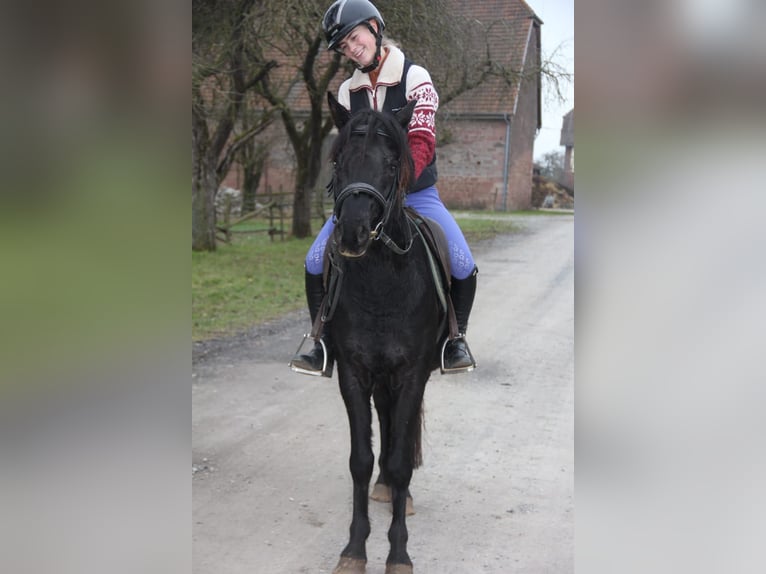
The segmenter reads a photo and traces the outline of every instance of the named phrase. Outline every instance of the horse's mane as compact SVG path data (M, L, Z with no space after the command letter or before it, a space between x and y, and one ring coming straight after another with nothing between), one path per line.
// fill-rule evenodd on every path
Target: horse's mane
M331 161L336 162L342 149L349 142L352 132L361 126L366 127L366 134L364 143L365 147L378 130L385 132L393 141L398 151L400 163L398 188L401 193L406 193L412 180L414 169L414 165L407 138L407 134L394 115L380 112L370 109L366 109L355 113L341 130L333 145L331 152Z

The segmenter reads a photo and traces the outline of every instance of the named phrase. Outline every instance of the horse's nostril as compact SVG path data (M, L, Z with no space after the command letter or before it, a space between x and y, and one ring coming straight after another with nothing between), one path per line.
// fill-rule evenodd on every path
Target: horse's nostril
M362 225L358 225L357 230L356 237L359 244L363 244L365 241L369 233L366 227Z

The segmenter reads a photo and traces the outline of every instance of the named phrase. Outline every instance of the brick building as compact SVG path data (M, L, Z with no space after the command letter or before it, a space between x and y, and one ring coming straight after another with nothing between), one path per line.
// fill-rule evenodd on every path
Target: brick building
M437 186L447 207L499 210L517 210L531 207L534 139L541 125L540 45L542 22L524 0L487 0L480 3L455 2L455 9L479 22L488 31L476 48L477 63L490 49L492 59L500 63L504 70L511 73L509 78L492 77L481 85L440 106L437 116L437 163L439 178ZM269 139L269 155L258 193L292 189L295 162L292 150L282 127L277 121L265 137ZM289 99L296 118L301 118L301 106L305 99L301 83L296 83ZM223 184L238 189L242 179L235 165ZM329 177L328 166L324 164L324 171L317 184L319 195ZM341 73L330 87L334 92L344 78ZM289 69L283 68L276 73L286 73Z
M487 42L493 57L514 74L510 86L503 78L493 78L477 88L463 94L440 109L438 130L448 130L452 137L450 142L437 148L440 195L449 207L481 208L499 210L516 210L531 208L533 156L534 139L541 125L540 49L540 29L542 22L523 0L490 0L479 3L462 4L462 9L481 22L490 24Z

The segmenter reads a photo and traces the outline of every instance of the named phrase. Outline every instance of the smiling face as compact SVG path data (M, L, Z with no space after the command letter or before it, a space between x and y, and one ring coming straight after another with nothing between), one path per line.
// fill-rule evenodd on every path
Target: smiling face
M370 30L366 24L360 24L351 30L347 36L342 41L338 43L336 50L361 67L369 66L372 63L376 53L376 37ZM370 25L377 30L377 21L371 20Z

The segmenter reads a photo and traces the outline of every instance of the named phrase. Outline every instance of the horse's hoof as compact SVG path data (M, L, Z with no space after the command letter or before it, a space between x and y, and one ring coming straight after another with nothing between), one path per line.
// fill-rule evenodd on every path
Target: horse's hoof
M376 483L370 496L371 499L380 502L391 502L391 489L387 485L380 483Z
M333 571L333 574L365 574L366 568L366 560L347 557L341 557L337 565Z
M412 565L400 564L386 564L385 574L413 574L413 569Z
M370 496L370 499L380 502L391 502L391 488L381 483L376 483ZM406 500L406 515L411 516L415 514L414 505L412 497L408 496Z

